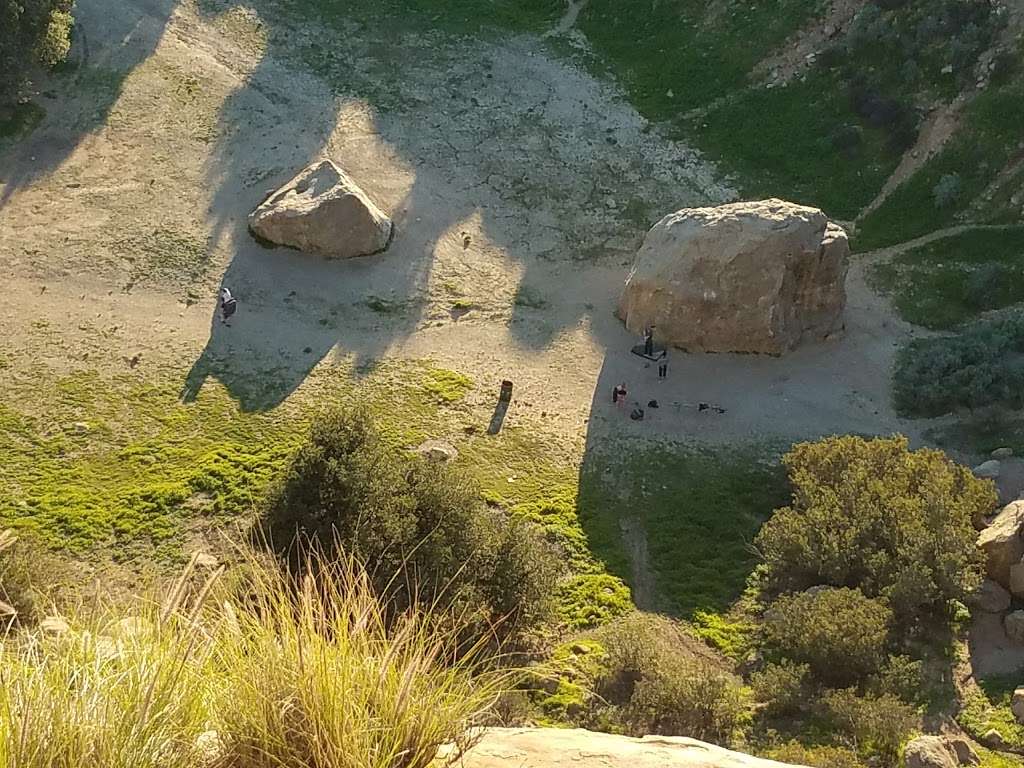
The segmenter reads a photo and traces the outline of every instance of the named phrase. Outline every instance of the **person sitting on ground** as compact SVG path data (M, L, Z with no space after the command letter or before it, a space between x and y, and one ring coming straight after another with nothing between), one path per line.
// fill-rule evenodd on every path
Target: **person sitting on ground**
M228 320L234 314L237 309L237 301L232 295L230 291L227 287L222 287L220 290L219 300L220 304L222 324L230 327Z

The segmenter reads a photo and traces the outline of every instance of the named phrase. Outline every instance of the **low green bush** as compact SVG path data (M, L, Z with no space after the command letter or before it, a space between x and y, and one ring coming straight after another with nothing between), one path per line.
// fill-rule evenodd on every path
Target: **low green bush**
M867 598L857 589L823 587L792 595L784 595L774 602L765 617L766 644L784 658L800 664L806 664L817 679L829 685L840 686L856 684L881 667L886 657L889 631L893 618L891 610L884 600Z
M883 764L896 765L901 747L920 725L920 718L914 707L891 695L865 696L858 695L853 689L830 691L822 700L836 734L845 738L846 742L864 757L881 759Z
M729 672L726 664L671 620L647 614L635 613L616 620L597 631L595 636L605 651L606 657L595 683L596 692L608 706L592 708L589 719L639 735L650 734L685 735L718 743L729 743L748 716L748 708L740 681Z
M1017 409L1024 407L1024 369L1018 359L1024 351L1024 313L1015 312L1002 317L980 321L965 328L960 335L915 339L901 349L897 355L893 378L893 397L896 408L902 415L913 418L926 418L940 416L961 408L976 409L996 405Z
M923 615L943 616L949 600L964 600L981 580L981 562L972 521L994 510L997 500L992 483L974 478L968 469L952 462L943 452L929 449L910 451L905 437L866 439L852 435L796 445L784 458L793 489L792 505L776 511L754 540L764 559L766 589L777 592L798 591L818 585L855 586L869 598L885 598L900 621L901 633L917 625L911 618Z
M299 550L291 545L295 537L314 540L329 550L338 548L356 556L370 572L377 588L395 601L397 611L418 603L455 602L486 630L504 638L533 627L549 614L560 567L556 554L535 526L486 507L477 488L459 473L444 465L412 456L385 441L365 411L337 410L325 414L315 422L307 440L301 445L261 502L263 529L277 551L298 565Z
M760 751L761 756L776 761L798 765L811 766L818 768L863 768L864 764L859 758L856 752L846 748L833 746L809 746L794 740Z
M808 693L810 668L808 664L793 662L786 658L777 663L770 663L750 675L750 684L756 700L764 706L765 714L771 717L787 716L799 712L808 703Z

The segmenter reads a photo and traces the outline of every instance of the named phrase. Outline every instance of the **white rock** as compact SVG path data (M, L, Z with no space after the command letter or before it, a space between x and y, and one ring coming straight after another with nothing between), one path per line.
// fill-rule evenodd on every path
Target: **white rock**
M544 728L495 728L484 731L479 740L463 754L460 761L462 768L591 768L781 768L787 764L756 757L685 737L647 736L639 738L601 733L578 729ZM453 745L445 745L437 754L441 761L454 757L456 753Z

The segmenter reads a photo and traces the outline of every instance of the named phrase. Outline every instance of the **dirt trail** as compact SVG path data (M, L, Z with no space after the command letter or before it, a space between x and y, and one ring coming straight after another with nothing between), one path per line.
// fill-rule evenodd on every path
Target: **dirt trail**
M842 34L860 9L866 4L867 0L835 0L825 14L817 17L811 23L788 40L775 53L758 63L751 74L757 80L771 82L775 88L784 85L805 69L809 67L814 58L830 40Z
M957 130L960 112L974 94L962 94L951 103L937 106L922 122L917 139L913 147L906 151L897 167L886 181L879 193L857 216L858 222L883 204L892 192L919 171L931 159L940 152Z
M587 4L588 0L568 0L568 8L555 27L544 35L546 37L551 37L563 35L571 31L575 26L580 13L584 9Z

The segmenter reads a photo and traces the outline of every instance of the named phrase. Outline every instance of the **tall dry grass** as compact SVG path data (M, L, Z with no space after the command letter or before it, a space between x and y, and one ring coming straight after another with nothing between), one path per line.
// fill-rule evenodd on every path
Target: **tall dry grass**
M141 600L130 618L119 618L95 607L66 619L66 625L7 635L0 643L0 764L6 768L413 768L426 768L442 743L460 741L513 679L479 652L458 647L458 627L417 610L392 618L376 597L363 573L351 563L321 563L316 576L299 581L254 560L247 563L243 588L218 589L219 570L204 581L196 579L194 560L162 601Z

